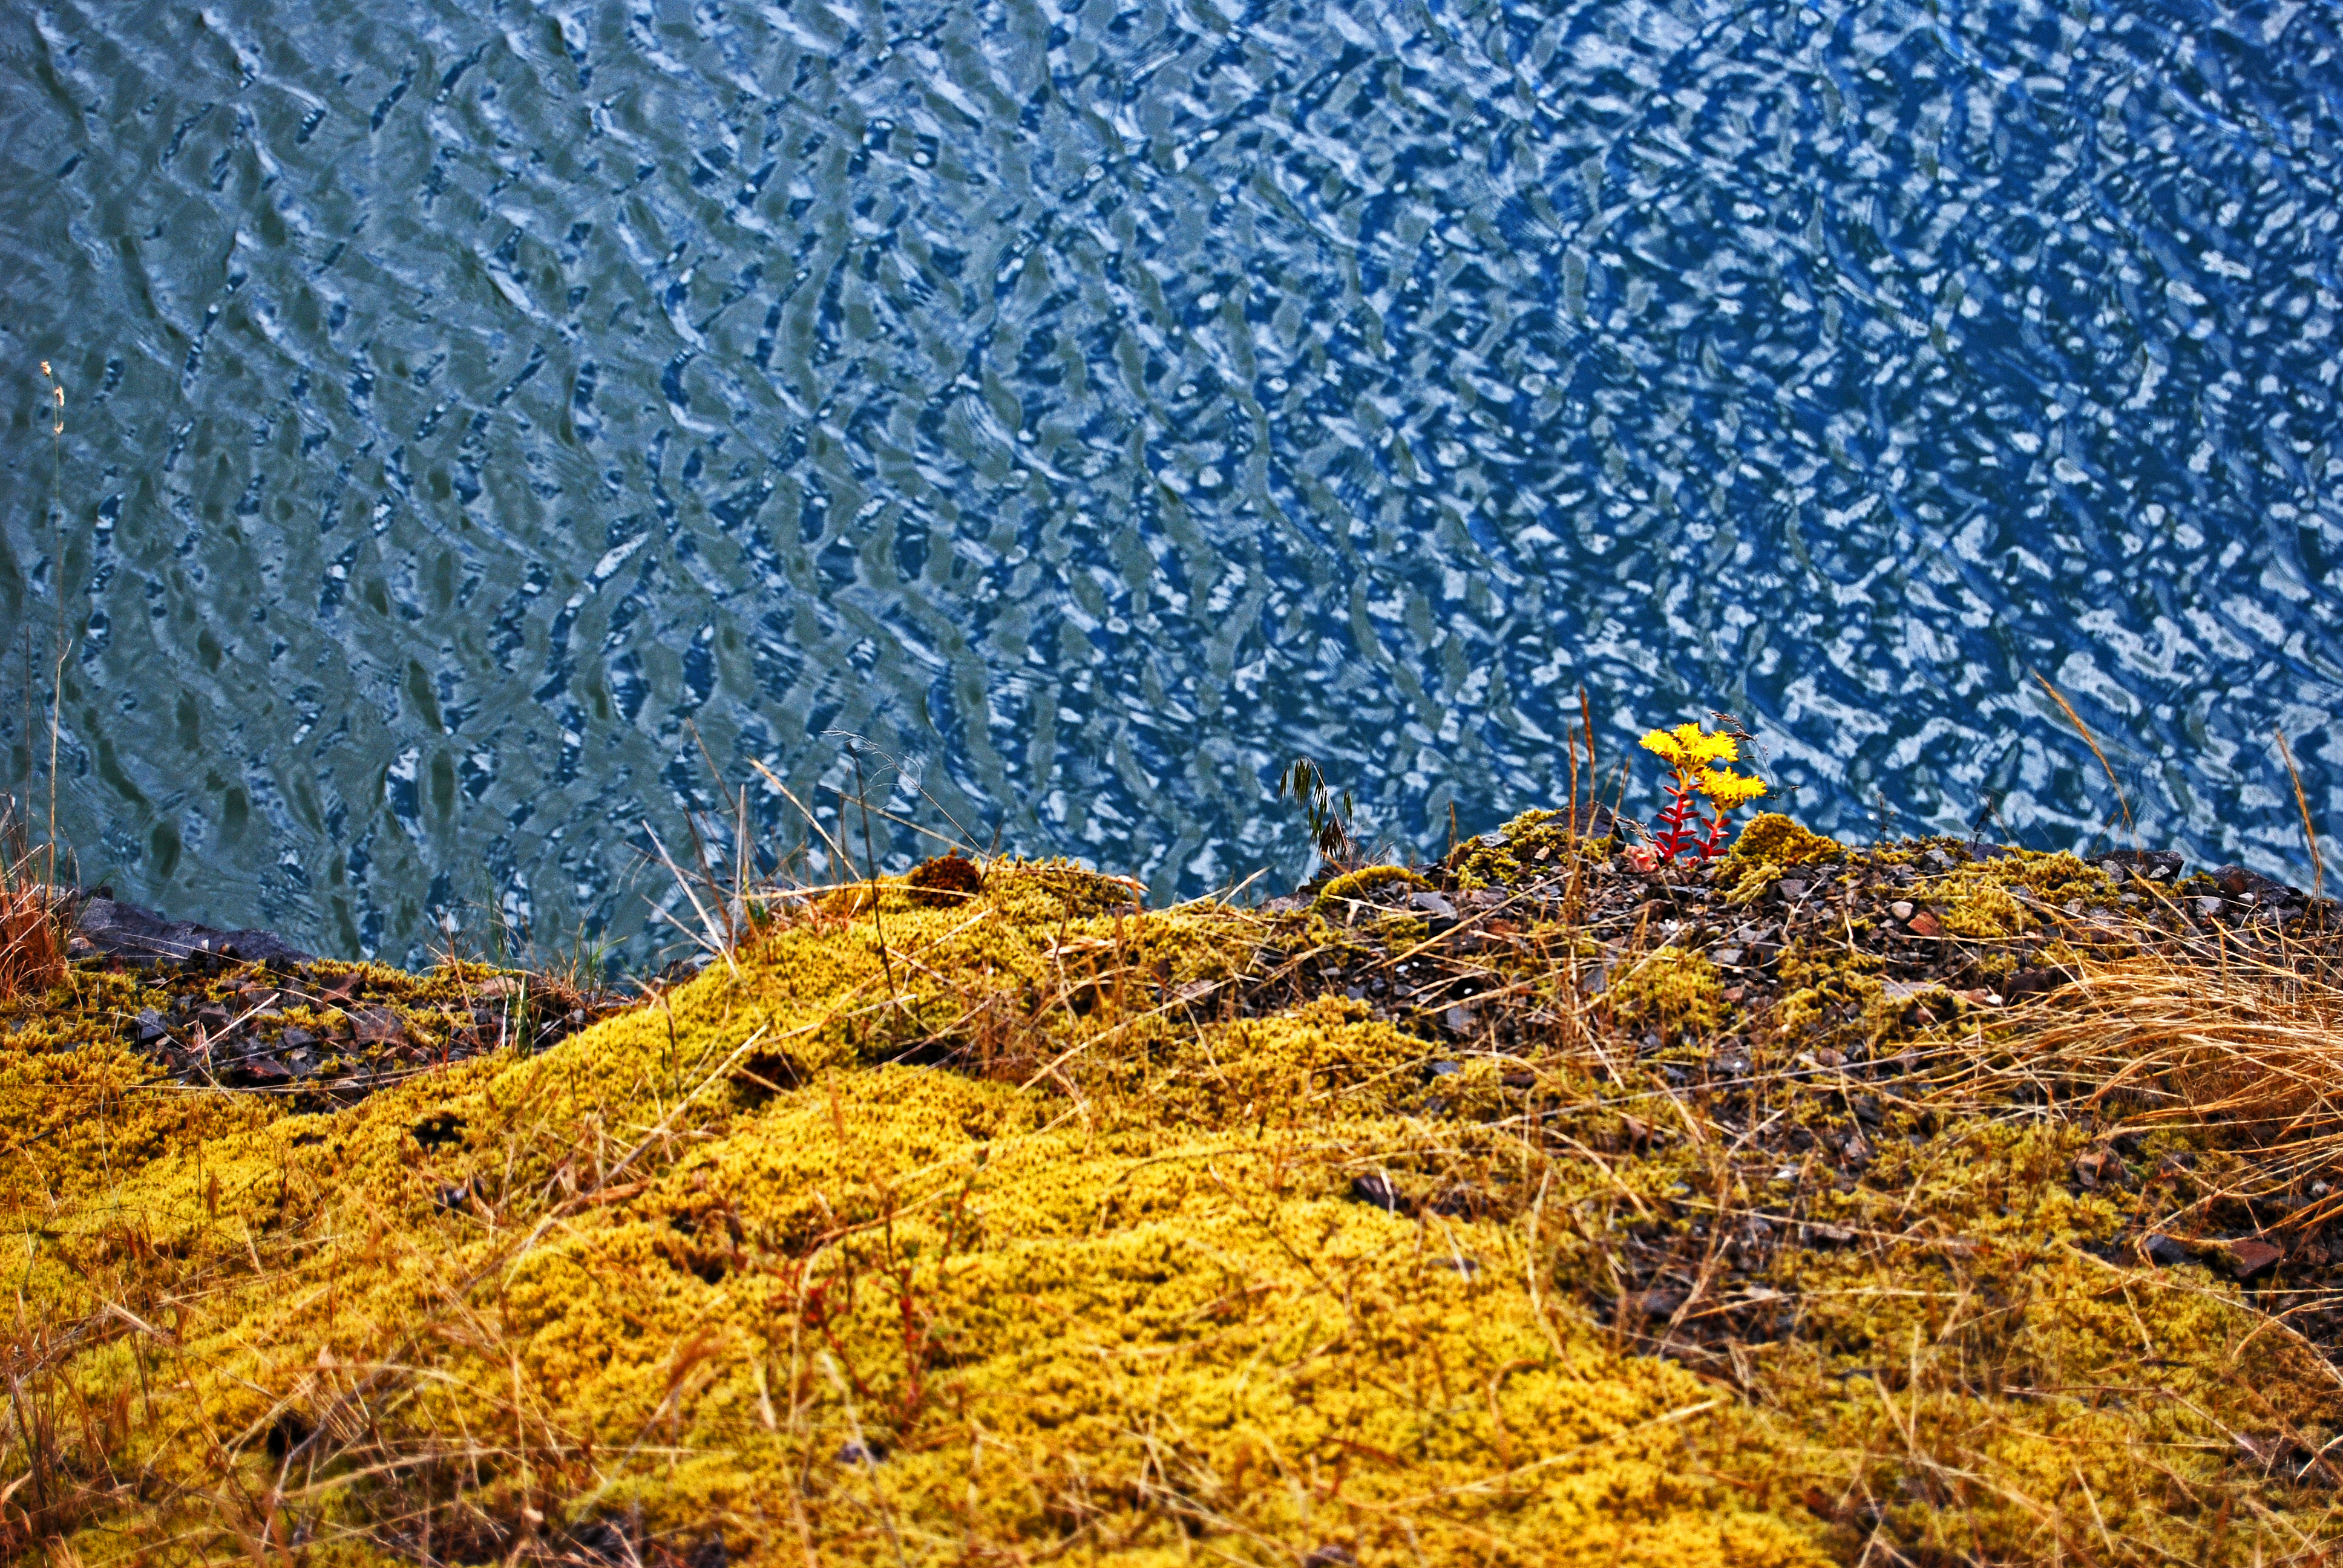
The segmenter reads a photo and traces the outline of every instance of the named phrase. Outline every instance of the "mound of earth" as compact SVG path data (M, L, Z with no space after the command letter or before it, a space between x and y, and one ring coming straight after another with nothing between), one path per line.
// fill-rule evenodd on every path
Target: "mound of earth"
M0 1541L96 1561L274 1555L331 1563L1761 1563L2306 1561L2334 1547L2342 1391L2329 1356L2333 1131L2317 1068L2329 1034L2330 910L2288 889L2141 852L2096 862L1941 839L1850 848L1764 817L1714 866L1640 867L1603 822L1534 812L1423 869L1350 869L1272 906L1143 908L1137 884L1060 863L992 863L799 900L698 977L558 1039L447 1006L486 1049L383 1074L344 1104L187 1076L183 1028L146 1034L156 976L85 960L55 993L10 1004L0 1040L1 1183L19 1300ZM271 964L206 969L194 1018L274 992L283 1031L383 997L410 1039L437 1028L394 995L479 997L488 970L370 971L342 999Z

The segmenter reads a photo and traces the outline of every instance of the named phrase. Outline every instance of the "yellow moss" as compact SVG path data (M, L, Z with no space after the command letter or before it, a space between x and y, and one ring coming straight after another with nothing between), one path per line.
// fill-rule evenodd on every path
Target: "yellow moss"
M1765 886L1795 867L1837 860L1845 853L1845 846L1831 839L1815 833L1781 813L1767 812L1754 817L1739 834L1719 866L1716 881L1733 903L1747 902L1761 893Z
M1664 946L1623 960L1619 969L1610 976L1607 993L1614 1017L1632 1031L1656 1030L1666 1042L1710 1034L1722 1025L1725 1005L1722 982L1714 964L1702 953L1673 946Z
M1342 901L1361 899L1376 889L1402 883L1419 888L1429 888L1431 884L1410 869L1394 865L1376 865L1360 869L1334 878L1322 888L1312 903L1312 911L1322 911Z
M2039 930L2069 902L2079 900L2087 908L2110 903L2118 891L2102 871L2067 852L2012 851L2001 855L1969 860L1917 883L1911 896L1934 912L1946 933L1957 937L1996 941L2016 938Z
M1532 809L1518 815L1492 834L1483 835L1461 843L1449 862L1454 885L1467 890L1513 885L1527 878L1565 866L1572 842L1568 815L1547 809ZM1605 852L1614 840L1580 840L1581 846L1595 853Z

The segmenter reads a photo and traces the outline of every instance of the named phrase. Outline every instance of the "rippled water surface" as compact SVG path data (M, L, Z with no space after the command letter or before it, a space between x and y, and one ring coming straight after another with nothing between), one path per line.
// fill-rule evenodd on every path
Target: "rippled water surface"
M2319 5L1276 4L215 2L11 6L0 22L6 425L0 566L11 775L46 792L46 673L63 599L60 823L89 878L176 911L402 960L498 905L551 939L588 927L645 954L646 819L679 857L721 771L784 849L803 825L750 758L812 801L853 780L838 731L867 736L984 840L1140 871L1163 897L1308 864L1303 829L1266 789L1292 753L1318 757L1378 835L1418 849L1556 795L1583 686L1610 765L1644 726L1727 709L1765 737L1799 815L1824 829L1966 829L1986 805L2030 844L2090 841L2116 819L2113 791L2028 670L2054 680L2099 737L2147 837L2300 877L2308 857L2273 729L2292 739L2313 812L2343 823L2338 642L2338 13ZM41 358L68 388L55 510ZM899 811L943 823L876 755L863 766Z

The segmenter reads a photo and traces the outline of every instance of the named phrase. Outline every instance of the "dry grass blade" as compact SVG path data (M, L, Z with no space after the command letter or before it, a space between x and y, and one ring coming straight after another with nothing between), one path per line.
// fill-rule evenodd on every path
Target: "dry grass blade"
M2291 782L2301 819L2314 872L2313 899L2323 899L2323 859L2302 779L2283 729L2273 730Z
M2137 830L2125 793L2110 764L2088 727L2057 688L2037 670L2029 668L2029 671L2075 727L2102 768L2117 795L2127 835L2137 840Z

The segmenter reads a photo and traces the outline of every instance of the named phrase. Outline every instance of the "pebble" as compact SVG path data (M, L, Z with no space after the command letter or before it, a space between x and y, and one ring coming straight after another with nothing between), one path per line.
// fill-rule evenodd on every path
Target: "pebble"
M2285 1255L2282 1249L2267 1241L2247 1239L2231 1242L2227 1249L2232 1271L2239 1281L2249 1281L2276 1265Z
M1915 905L1907 900L1898 900L1890 905L1890 912L1897 921L1910 921L1915 912Z

